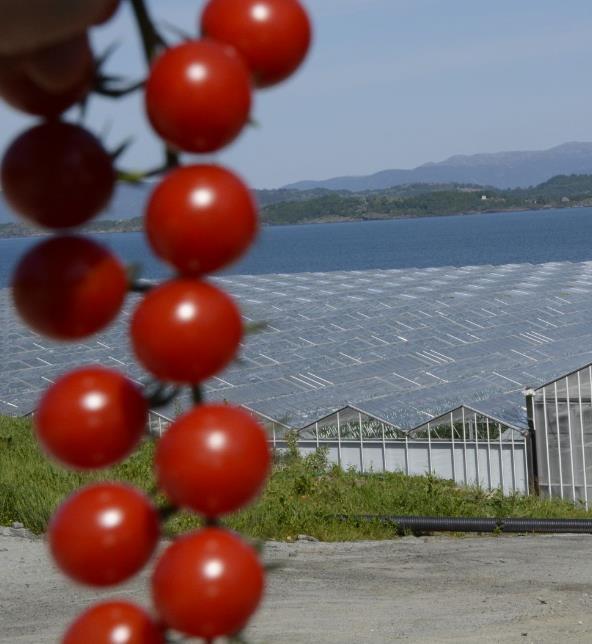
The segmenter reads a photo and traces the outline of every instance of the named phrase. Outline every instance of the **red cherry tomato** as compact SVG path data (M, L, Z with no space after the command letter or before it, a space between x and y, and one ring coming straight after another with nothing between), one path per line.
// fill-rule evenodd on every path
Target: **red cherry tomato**
M159 536L159 515L145 496L135 489L124 485L112 483L102 483L88 486L69 497L57 510L49 524L49 545L54 559L63 572L78 582L94 586L105 586L120 583L137 573L151 557Z
M174 266L183 274L198 275L214 271L225 266L240 257L252 242L257 230L257 210L250 191L238 177L223 168L213 165L193 165L174 170L157 186L150 198L146 213L146 229L151 246L156 254Z
M209 640L220 636L233 634L241 630L258 606L264 590L264 572L254 550L232 533L218 528L207 528L179 538L166 550L157 564L152 579L152 592L156 608L165 623L172 628L184 633Z
M158 134L172 146L188 152L205 153L220 149L235 139L249 119L251 104L251 84L249 72L243 61L232 48L211 40L205 39L184 43L166 50L154 63L147 81L145 99L149 120Z
M270 457L266 433L253 417L244 410L224 405L201 405L178 419L171 425L158 444L155 459L156 474L160 487L175 505L186 507L209 517L214 517L237 510L250 501L260 490L265 482L269 467Z
M94 605L79 616L70 626L63 637L62 644L165 644L165 638L162 627L157 624L146 611L132 603L121 601L109 601Z
M46 450L57 459L72 467L81 469L106 467L112 465L129 455L141 439L148 418L148 407L147 402L135 384L117 372L98 367L88 367L66 374L47 390L40 403L34 418L38 438Z
M80 225L95 216L108 205L114 188L115 176L111 159L98 140L89 132L79 126L57 121L52 121L33 127L17 138L6 151L2 164L1 179L4 195L10 205L21 215L38 225L53 229L61 229Z
M242 322L239 310L228 295L209 283L192 279L178 279L167 282L148 293L139 304L132 317L131 332L133 347L138 359L148 371L161 380L183 383L197 383L215 374L225 367L234 357L242 337Z
M236 48L248 63L258 87L266 87L278 83L288 77L300 66L307 54L311 40L311 25L306 11L298 0L210 0L206 6L202 15L201 24L202 33L206 36L229 44Z
M100 245L88 239L72 236L52 238L37 245L27 252L18 264L13 277L13 298L19 314L28 325L41 334L58 339L72 340L93 334L112 321L120 309L127 291L127 280L124 268L112 254Z

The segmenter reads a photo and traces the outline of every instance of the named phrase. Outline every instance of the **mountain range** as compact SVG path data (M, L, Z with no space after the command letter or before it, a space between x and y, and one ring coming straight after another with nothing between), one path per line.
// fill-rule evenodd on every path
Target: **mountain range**
M557 175L584 174L592 174L592 142L568 142L543 151L519 151L453 156L441 162L431 162L409 170L394 169L363 176L346 176L317 181L301 181L284 186L289 190L308 190L319 188L334 190L347 190L355 192L386 189L394 186L418 183L454 183L485 185L503 189L514 188L525 188L539 184Z

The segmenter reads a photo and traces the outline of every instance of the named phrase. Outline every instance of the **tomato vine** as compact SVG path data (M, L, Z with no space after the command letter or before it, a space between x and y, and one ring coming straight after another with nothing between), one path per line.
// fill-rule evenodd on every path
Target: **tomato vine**
M104 468L124 459L136 448L147 426L148 410L168 403L184 388L189 388L194 407L174 422L156 447L155 472L158 487L170 503L159 510L145 494L121 483L98 483L82 488L62 503L50 522L48 540L53 559L66 575L89 586L111 586L131 578L146 565L155 552L162 522L181 507L201 515L205 527L178 538L159 555L150 581L156 617L128 602L103 602L88 609L67 628L64 643L158 644L167 641L169 628L211 642L220 636L243 642L241 632L259 605L264 589L264 568L254 547L221 525L222 518L253 500L264 485L270 466L268 438L262 426L242 408L203 401L202 383L234 360L245 331L238 306L229 295L207 280L209 275L239 258L253 242L258 227L256 205L246 184L230 170L212 163L180 166L181 154L215 152L232 142L250 122L253 90L283 81L302 63L310 44L311 30L307 14L298 0L209 0L198 22L201 35L176 44L168 44L156 28L143 0L130 0L149 67L148 79L125 86L102 70L107 55L76 84L49 98L19 78L3 80L10 103L47 119L16 139L4 155L1 172L6 198L18 214L55 233L29 250L16 267L12 282L14 303L22 319L38 333L65 341L89 337L116 319L130 290L140 294L129 323L131 340L137 359L154 380L143 391L121 373L94 366L85 366L61 377L43 394L35 418L36 435L47 453L67 467L83 470ZM151 196L145 214L147 238L153 251L172 266L178 275L156 287L126 272L121 263L106 247L71 231L97 215L109 202L117 176L132 180L164 174ZM163 143L164 162L148 172L115 171L114 164L126 145L110 156L95 137L82 127L58 119L59 114L92 89L112 99L143 88L148 119ZM114 0L103 18L108 19L119 3Z

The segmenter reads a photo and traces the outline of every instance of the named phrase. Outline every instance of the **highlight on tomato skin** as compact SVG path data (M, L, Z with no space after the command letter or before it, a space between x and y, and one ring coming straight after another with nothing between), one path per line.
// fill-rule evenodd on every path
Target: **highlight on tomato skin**
M232 532L219 528L206 528L199 531L183 535L174 541L164 552L157 563L152 576L152 594L156 610L168 626L183 633L210 641L214 638L237 633L243 628L256 610L263 596L265 582L263 568L253 548Z
M28 129L10 144L3 157L0 177L5 198L11 207L22 217L39 226L54 230L58 230L78 226L92 219L109 204L115 185L116 176L111 158L98 139L87 130L77 125L60 121L49 121Z
M225 368L235 356L243 335L243 324L239 309L230 296L220 289L206 281L188 278L179 278L168 281L147 293L135 309L131 322L131 340L136 357L146 370L161 380L183 384L199 383Z
M106 601L93 605L76 618L68 628L63 636L62 644L166 644L164 627L158 623L142 608L130 602L124 601Z
M207 153L217 151L235 140L249 120L252 102L250 73L243 60L232 47L210 39L202 39L183 43L167 49L154 61L146 83L145 96L146 111L150 122L156 133L173 148L192 153Z
M59 340L74 340L91 335L102 329L114 319L120 310L128 290L127 276L124 267L111 252L92 240L78 236L60 236L38 243L23 256L17 265L12 278L12 297L18 313L25 323L40 334Z
M307 12L299 0L209 0L202 13L200 26L202 34L233 46L243 56L251 71L256 87L263 88L273 86L285 80L295 72L303 62L309 50L312 38L312 28Z
M152 193L147 205L144 226L153 252L185 275L198 276L218 270L237 260L251 246L258 229L257 207L249 188L235 174L220 166L203 164L185 166L171 171L157 186Z
M97 587L114 585L125 581L140 571L149 560L157 544L160 530L158 513L145 495L133 487L118 483L107 482L89 485L74 493L60 505L50 521L48 533L49 546L54 560L63 572L77 582Z
M155 468L157 480L160 488L174 505L191 509L208 517L216 517L236 511L254 499L265 483L270 465L270 453L266 432L256 420L245 410L228 405L204 404L193 409L173 422L158 443L155 456Z
M135 383L116 371L97 366L79 368L62 376L48 388L41 399L34 417L36 435L42 446L50 455L69 467L79 469L93 469L111 466L125 458L135 449L142 437L148 421L148 403Z

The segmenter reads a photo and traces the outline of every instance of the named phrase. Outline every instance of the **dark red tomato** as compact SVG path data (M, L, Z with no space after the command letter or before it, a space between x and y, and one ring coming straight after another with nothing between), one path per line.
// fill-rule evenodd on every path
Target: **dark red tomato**
M52 229L62 229L80 225L92 218L108 205L115 185L115 174L110 157L101 144L90 132L76 125L58 121L50 121L32 128L21 135L9 146L2 161L1 180L5 198L18 213L38 225Z
M155 459L155 467L159 486L175 505L189 508L210 518L236 511L255 497L265 482L269 467L270 457L266 433L256 420L244 410L224 405L201 405L178 419L172 424L158 444Z
M121 601L107 601L93 606L80 615L69 627L62 640L62 644L165 644L165 638L162 627L157 624L146 611L132 603Z
M68 466L82 469L99 468L112 465L129 455L140 441L147 422L148 408L147 402L135 384L117 372L100 367L89 367L76 370L62 377L45 392L34 417L37 436L44 448L53 456Z
M243 328L240 312L231 298L225 293L209 283L192 279L176 279L157 287L144 297L133 314L131 325L131 338L137 358L149 372L162 380L183 383L198 383L223 369L234 358L242 337Z
M159 520L157 512L147 498L133 487L112 483L101 483L88 486L72 495L58 508L49 525L49 545L54 559L63 572L78 582L94 586L104 586L117 584L133 576L147 563L153 552L159 536Z
M103 11L97 18L94 24L101 24L111 19L114 15L118 9L120 4L120 0L111 0L111 2L107 3Z
M257 210L249 189L238 177L221 167L213 165L193 165L174 170L157 186L150 198L146 213L146 229L150 243L155 253L183 273L189 275L199 275L220 269L240 257L254 239L257 229Z
M166 550L158 562L152 577L152 593L156 608L165 623L172 628L186 634L210 640L216 637L234 634L243 628L258 606L264 590L264 572L254 550L233 533L217 528L207 528L179 538Z
M288 77L298 68L305 58L310 46L311 38L311 25L306 11L298 0L210 0L203 11L201 22L201 28L204 35L229 44L236 48L247 62L253 74L257 86L264 87L276 84Z
M64 91L57 93L50 92L36 84L16 62L13 66L0 68L0 96L7 103L15 109L34 115L49 118L56 117L83 99L91 88L93 75L92 70L88 77Z
M211 40L206 39L184 43L168 49L154 62L147 81L145 98L148 117L156 132L171 146L188 152L203 153L215 151L232 142L239 134L249 119L251 104L251 81L249 71L243 61L232 48Z
M81 237L65 236L52 238L35 246L24 255L15 269L12 283L14 303L20 315L27 324L37 332L56 339L73 340L93 334L111 322L120 310L127 291L127 278L123 266L108 250L93 241Z

